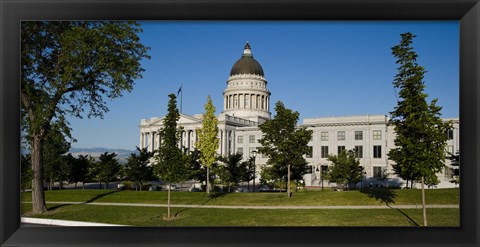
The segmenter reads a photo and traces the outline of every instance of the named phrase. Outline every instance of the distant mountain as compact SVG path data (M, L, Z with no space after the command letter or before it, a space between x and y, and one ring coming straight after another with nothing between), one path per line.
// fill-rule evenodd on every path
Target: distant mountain
M69 151L73 156L77 157L80 155L88 155L97 158L102 154L106 152L111 153L115 153L117 154L117 158L122 165L128 161L125 159L129 157L131 153L137 153L137 151L135 150L119 149L114 149L101 147L87 148L75 148L71 147Z

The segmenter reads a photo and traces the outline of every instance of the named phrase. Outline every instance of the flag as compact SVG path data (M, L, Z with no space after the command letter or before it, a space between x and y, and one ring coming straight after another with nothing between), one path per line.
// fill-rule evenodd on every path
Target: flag
M182 86L180 86L179 91L178 89L177 96L182 90Z

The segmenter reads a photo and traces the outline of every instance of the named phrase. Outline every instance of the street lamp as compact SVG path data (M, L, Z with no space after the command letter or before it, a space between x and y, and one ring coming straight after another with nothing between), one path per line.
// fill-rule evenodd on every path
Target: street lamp
M255 187L256 171L256 167L255 160L256 162L257 151L255 150L252 151L253 161L253 172L254 176L253 181L253 192L255 192Z

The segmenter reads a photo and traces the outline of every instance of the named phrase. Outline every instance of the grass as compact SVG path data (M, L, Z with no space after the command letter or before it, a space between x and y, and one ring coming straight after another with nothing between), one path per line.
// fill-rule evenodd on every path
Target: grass
M22 203L22 215L42 218L70 220L139 226L416 226L423 223L421 208L415 209L279 209L272 210L264 209L224 209L202 208L172 208L172 212L177 215L175 220L168 221L164 220L167 208L156 207L105 206L80 204L71 205L46 203L50 210L46 214L35 215L31 213L31 203ZM295 193L292 198L287 198L285 193L229 193L231 194L188 192L172 192L172 204L203 205L280 206L338 206L363 205L421 205L421 190L382 190L360 191L306 191ZM167 204L167 193L163 191L154 192L148 191L80 190L45 191L47 202L105 202L128 203ZM459 209L443 208L428 208L427 213L429 226L459 226ZM459 189L436 189L426 191L427 204L459 204ZM31 192L26 192L22 194L22 202L31 202Z
M172 208L173 214L178 214L174 221L165 221L166 208L114 206L78 205L60 205L48 204L50 212L40 215L29 215L39 218L59 219L138 226L417 226L422 224L422 209L404 209L400 210L394 209L342 209L280 210L244 209L222 209ZM427 209L429 226L459 226L459 209ZM31 210L31 204L22 204L22 212L25 213Z
M202 192L172 192L172 204L200 205L230 205L253 206L331 206L341 205L343 206L358 205L383 205L386 203L393 205L421 205L421 190L414 189L408 190L385 190L359 191L306 191L294 193L292 198L287 198L285 193L231 193L227 194L211 193L210 195ZM153 192L149 191L123 191L101 190L59 190L55 191L45 191L46 201L91 202L144 203L151 204L167 204L167 193L164 191ZM426 190L426 198L427 204L459 204L459 189L436 189L432 190ZM31 202L31 192L22 193L22 202Z

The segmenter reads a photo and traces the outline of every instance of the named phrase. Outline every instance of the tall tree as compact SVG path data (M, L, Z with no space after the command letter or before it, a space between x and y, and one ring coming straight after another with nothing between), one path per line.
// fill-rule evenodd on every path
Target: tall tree
M42 152L44 160L44 168L43 172L49 184L49 189L51 190L53 186L54 182L59 182L61 188L64 181L68 180L69 169L69 165L67 161L64 156L70 148L71 144L66 139L61 128L62 127L60 123L53 123L52 126L45 139L45 144L43 145Z
M97 181L106 183L105 184L105 189L108 189L108 183L117 180L121 167L116 157L118 155L115 153L111 153L105 152L99 156L99 159L97 163L97 172L96 177Z
M168 196L167 219L171 218L170 206L171 198L171 189L172 183L176 183L181 181L185 175L188 162L179 147L179 130L177 127L177 122L180 117L177 107L175 94L170 94L169 97L168 108L168 112L163 121L163 128L160 132L162 139L161 144L156 156L156 162L154 166L154 174L168 184Z
M30 160L30 154L21 154L21 187L22 191L24 191L29 188L31 188L32 173Z
M360 166L360 161L355 156L355 152L351 150L347 151L343 150L337 155L329 155L327 159L333 163L329 170L327 175L330 181L337 183L337 185L347 185L347 188L350 188L350 185L354 185L362 180L362 170Z
M84 111L88 111L88 117L101 117L109 110L103 97L114 98L121 97L124 91L131 91L135 80L141 77L142 68L140 62L143 58L148 58L146 47L141 44L137 34L142 31L139 25L134 22L112 21L26 21L21 23L21 100L22 128L28 134L31 150L31 159L33 173L32 208L34 213L42 213L47 211L43 187L43 146L52 123L58 122L68 125L64 117L66 114L81 118Z
M144 183L149 181L153 179L153 167L150 163L150 159L153 157L153 153L147 150L147 148L142 148L136 147L138 154L132 152L127 159L127 163L125 166L125 174L128 178L130 180L138 184L141 192Z
M399 65L398 70L393 82L394 88L399 89L397 105L391 113L391 117L389 123L393 125L396 135L394 142L396 147L391 149L388 154L389 158L395 162L394 168L396 172L400 177L421 182L422 192L422 204L423 210L424 226L427 226L426 206L425 197L424 186L428 179L429 182L436 180L436 173L441 171L444 166L446 143L446 130L451 127L451 123L446 123L442 121L440 112L442 108L436 105L437 99L432 100L429 105L426 99L424 79L425 69L417 63L417 55L412 45L415 35L409 32L401 34L401 39L400 44L392 47L392 53L396 59L396 63Z
M450 182L455 183L456 185L460 183L460 152L458 151L454 154L450 153L449 152L448 157L450 161L450 165L454 168L451 169L453 170L452 173Z
M263 134L263 138L258 141L262 145L258 149L260 153L267 155L268 159L267 164L272 167L271 172L274 177L285 181L289 181L288 172L288 166L290 166L291 175L291 179L298 181L303 179L303 175L307 173L307 162L303 156L309 152L308 142L311 140L313 131L305 128L297 128L297 124L299 117L299 113L286 108L283 103L279 101L275 105L276 114L273 119L268 120L259 126ZM290 197L290 185L287 185L287 193Z
M76 188L78 182L82 182L82 186L83 190L85 187L84 185L88 178L89 164L88 157L83 155L79 155L77 158L73 157L68 159L73 161L69 170L69 182L74 183ZM70 153L68 156L72 156Z
M239 153L231 154L227 156L218 158L222 163L223 161L223 165L220 165L220 177L222 181L228 184L229 192L232 185L238 185L242 179L247 177L246 175L248 172L248 162L241 162L242 160L243 154Z
M202 128L198 130L198 141L196 144L201 154L200 161L202 165L206 167L207 176L206 174L207 184L206 189L208 194L211 190L210 181L210 177L209 173L214 163L217 159L217 151L219 143L218 132L218 120L215 115L216 109L213 104L210 96L207 97L207 102L205 105L205 112L203 116Z

